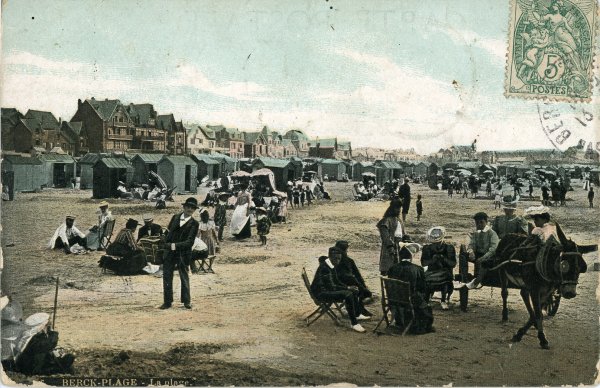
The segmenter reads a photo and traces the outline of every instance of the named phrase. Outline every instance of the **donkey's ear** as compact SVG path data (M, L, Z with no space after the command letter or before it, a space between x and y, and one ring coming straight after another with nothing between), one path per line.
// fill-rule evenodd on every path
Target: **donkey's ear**
M577 246L578 250L579 253L584 254L597 251L598 249L598 245L596 244L592 244L594 245L579 245Z
M585 273L587 270L587 265L584 259L579 255L578 259L579 273Z

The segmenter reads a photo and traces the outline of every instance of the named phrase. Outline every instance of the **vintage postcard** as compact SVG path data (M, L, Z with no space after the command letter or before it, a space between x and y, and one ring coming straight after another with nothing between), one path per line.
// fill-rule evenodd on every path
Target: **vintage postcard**
M467 0L461 1L217 0L2 0L0 72L1 139L1 381L3 386L310 386L335 384L361 386L548 386L597 384L599 351L598 313L600 142L598 3L593 0Z

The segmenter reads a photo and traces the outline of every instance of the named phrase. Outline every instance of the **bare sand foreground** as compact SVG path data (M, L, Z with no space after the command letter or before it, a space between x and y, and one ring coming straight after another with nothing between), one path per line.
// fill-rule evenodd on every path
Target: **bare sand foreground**
M48 191L38 194L20 194L16 201L2 203L2 244L5 268L2 274L2 289L23 303L26 315L39 311L52 312L55 277L60 276L59 309L55 328L60 332L60 346L76 353L76 376L92 377L190 377L199 385L307 385L343 382L361 385L523 385L591 384L596 380L599 345L597 289L598 271L582 274L576 299L562 301L557 315L544 323L551 350L541 350L533 330L519 344L511 345L510 338L528 317L518 294L512 290L509 298L510 322L502 324L500 290L487 288L471 293L470 308L465 314L458 309L458 294L454 293L450 312L434 306L436 333L414 337L354 333L348 328L334 326L326 316L307 329L303 319L314 307L300 279L301 268L306 267L311 278L317 266L317 258L339 238L350 241L350 255L356 260L372 290L379 294L378 265L379 239L375 224L385 210L386 202L351 202L351 184L329 183L334 201L291 212L290 223L272 227L267 249L260 247L256 237L242 242L227 239L214 266L216 274L191 276L193 310L188 311L176 302L171 310L157 310L162 301L162 279L151 276L121 277L102 273L97 264L100 252L69 256L45 250L47 240L67 212L77 214L77 225L84 229L94 224L97 200L90 199L92 192ZM482 209L492 216L500 213L490 201L454 198L415 184L412 192L424 194L425 216L417 224L413 208L406 230L421 242L428 227L438 224L446 226L452 243L464 243L472 227L471 214ZM586 192L576 187L566 208L551 209L570 237L583 244L598 241L600 211L587 208ZM140 220L143 213L152 212L158 224L165 225L186 196L177 196L166 210L156 211L146 203L109 200L119 230L130 216ZM379 303L368 306L377 318L364 326L371 330L382 313ZM594 253L585 256L589 265L595 260ZM12 379L23 382L23 376L11 374ZM175 279L176 299L180 283ZM127 357L116 356L126 350Z

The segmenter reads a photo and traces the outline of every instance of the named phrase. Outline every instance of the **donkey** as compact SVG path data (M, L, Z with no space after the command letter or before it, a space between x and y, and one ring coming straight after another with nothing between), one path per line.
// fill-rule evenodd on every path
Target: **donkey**
M561 296L566 299L571 299L577 295L576 291L579 275L587 271L587 266L581 254L592 252L598 249L598 245L584 245L580 246L566 237L557 223L557 229L558 241L552 236L544 243L536 236L509 234L500 241L496 254L496 263L517 260L521 261L519 265L512 264L502 265L498 267L502 290L503 305L502 318L504 322L508 319L507 300L509 282L520 288L520 293L529 314L529 319L524 326L520 328L512 338L512 342L519 342L532 325L536 327L540 346L544 349L549 349L549 343L544 333L542 324L543 316L542 311L551 299L552 294L558 290Z

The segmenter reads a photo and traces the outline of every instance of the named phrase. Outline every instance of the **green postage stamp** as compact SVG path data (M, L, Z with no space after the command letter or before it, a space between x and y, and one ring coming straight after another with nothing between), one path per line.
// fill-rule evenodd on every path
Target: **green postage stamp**
M506 92L507 96L564 101L589 101L592 95L594 56L594 49L597 30L598 4L597 0L512 0L509 35Z

